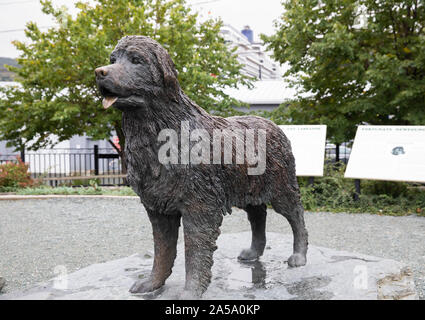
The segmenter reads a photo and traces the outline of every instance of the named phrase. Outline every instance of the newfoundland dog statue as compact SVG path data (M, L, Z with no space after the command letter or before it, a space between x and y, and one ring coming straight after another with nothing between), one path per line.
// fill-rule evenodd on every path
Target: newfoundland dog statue
M295 172L295 163L290 143L280 128L270 121L257 116L238 116L226 118L210 115L187 97L179 85L177 72L169 54L159 43L145 36L127 36L120 40L110 57L110 65L95 69L97 85L104 99L103 104L105 108L112 106L122 111L122 126L125 137L125 152L128 182L140 198L152 223L154 243L154 260L150 278L136 282L129 291L133 293L147 293L162 287L171 273L176 255L176 247L181 219L184 229L186 285L181 298L200 298L211 282L213 257L223 218L234 206L246 210L252 231L251 247L240 252L239 260L256 260L262 255L266 244L266 225L267 203L289 221L294 236L293 253L287 260L289 267L305 266L308 243L308 236L304 221L304 212L300 199L300 194ZM257 163L244 154L253 148ZM214 140L214 153L209 149ZM163 148L166 144L170 147L164 152Z

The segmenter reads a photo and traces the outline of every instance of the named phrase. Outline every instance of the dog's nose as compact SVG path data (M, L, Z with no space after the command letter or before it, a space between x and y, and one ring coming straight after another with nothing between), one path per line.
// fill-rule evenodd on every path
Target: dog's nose
M101 78L107 76L108 72L106 68L104 67L100 67L95 70L95 73L97 78Z

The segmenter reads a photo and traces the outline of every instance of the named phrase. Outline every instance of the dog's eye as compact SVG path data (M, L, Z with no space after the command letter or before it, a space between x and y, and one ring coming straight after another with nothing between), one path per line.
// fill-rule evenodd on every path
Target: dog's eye
M145 64L147 62L145 58L145 57L142 56L137 54L133 54L135 55L129 55L129 59L132 64Z
M143 62L141 60L140 57L135 56L131 58L131 62L134 64L139 64Z

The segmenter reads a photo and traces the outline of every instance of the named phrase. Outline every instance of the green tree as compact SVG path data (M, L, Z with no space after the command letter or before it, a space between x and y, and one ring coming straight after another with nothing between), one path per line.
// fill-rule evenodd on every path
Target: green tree
M21 86L3 90L3 98L0 102L0 139L8 140L10 145L20 148L30 140L33 144L25 146L34 150L54 144L48 139L52 134L57 135L60 141L67 140L73 136L86 134L94 139L109 139L114 131L119 136L121 149L124 149L125 141L121 127L121 113L113 108L107 111L102 108L102 99L96 87L94 72L95 68L109 63L109 56L119 39L126 35L138 34L152 37L163 45L169 52L179 72L179 80L183 89L194 101L207 110L226 115L232 113L232 107L238 103L223 92L225 87L234 87L241 83L248 84L248 79L239 73L241 66L237 61L235 53L228 49L219 33L222 24L220 20L209 19L203 22L198 21L197 14L192 12L184 0L96 0L93 5L81 2L77 2L78 14L74 17L67 13L66 8L55 9L51 1L41 1L43 13L53 16L58 26L42 32L35 23L29 23L25 32L30 43L14 42L15 46L22 52L18 61L20 68L9 68L16 73ZM122 150L117 150L122 158Z
M286 74L294 79L293 85L300 87L300 92L309 95L289 102L271 114L278 121L291 121L295 123L327 123L330 140L337 144L353 138L357 124L365 123L377 125L410 125L425 124L425 8L424 1L409 0L288 0L283 2L284 12L280 19L275 22L276 33L270 37L262 36L269 48L273 51L275 59L290 66Z

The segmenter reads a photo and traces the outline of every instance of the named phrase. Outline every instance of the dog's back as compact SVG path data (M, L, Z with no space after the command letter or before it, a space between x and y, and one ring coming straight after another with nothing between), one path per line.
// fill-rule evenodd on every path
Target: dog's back
M248 205L258 205L271 202L274 196L274 192L278 190L285 192L288 185L298 185L295 176L295 163L291 148L290 142L280 128L272 122L266 119L255 116L237 116L224 119L220 118L220 123L219 127L232 131L242 130L245 134L245 147L249 148L246 134L247 130L251 130L254 135L254 144L251 149L255 153L257 163L247 163L250 161L246 157L243 164L235 164L237 148L233 147L233 164L223 164L211 172L216 176L220 177L220 185L226 189L224 191L227 202L228 212L233 205L244 209ZM260 136L259 131L265 132L265 146L261 146ZM248 169L256 166L258 174L250 174ZM264 159L265 163L261 164L261 155L258 153L265 151ZM259 168L262 164L264 168Z

